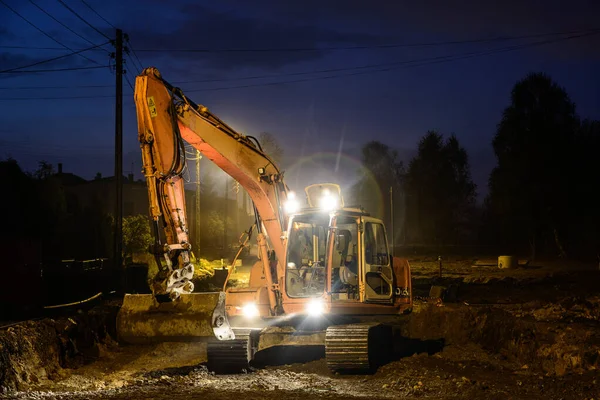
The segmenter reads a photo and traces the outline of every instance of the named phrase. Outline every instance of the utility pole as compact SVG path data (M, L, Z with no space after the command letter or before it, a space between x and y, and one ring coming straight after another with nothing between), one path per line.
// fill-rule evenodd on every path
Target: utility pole
M120 272L122 265L122 233L123 203L122 180L122 144L122 94L123 56L123 33L121 29L116 29L115 54L116 97L115 108L115 189L116 193L115 212L114 258L115 260L115 269Z
M390 194L390 221L391 237L392 257L395 253L394 249L395 251L394 228L394 211L393 190L393 186L390 186L389 192Z
M223 259L227 258L228 253L227 238L227 234L228 200L228 192L229 188L228 183L228 175L225 175L225 180L224 203L224 219L223 224L224 222L223 243Z
M196 187L195 210L195 224L196 250L196 254L200 257L200 234L201 230L200 225L200 193L201 189L200 180L200 160L202 157L200 151L196 149L196 158L195 162L196 172Z
M234 185L235 197L235 215L234 213L235 221L235 235L239 234L240 230L239 205L239 199L240 185L238 181L235 181Z

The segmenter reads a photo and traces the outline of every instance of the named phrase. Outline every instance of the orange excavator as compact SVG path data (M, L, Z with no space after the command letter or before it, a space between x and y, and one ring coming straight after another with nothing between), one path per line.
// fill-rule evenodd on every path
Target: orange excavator
M152 294L126 294L117 319L118 334L122 341L132 343L207 340L208 366L215 371L239 371L248 367L257 352L275 346L325 346L327 365L334 371L371 369L391 349L393 329L412 309L412 297L410 267L406 260L391 256L383 223L359 207L346 207L339 185L329 183L315 184L305 188L306 202L305 207L285 183L283 173L254 138L237 132L203 106L192 101L179 89L166 82L156 68L147 68L136 78L135 91L139 138L150 203L154 237L153 252L160 270L152 282ZM194 266L188 230L182 173L185 162L185 143L194 147L234 179L246 190L254 205L258 260L251 269L248 288L227 287L226 283L222 292L196 294L192 281Z

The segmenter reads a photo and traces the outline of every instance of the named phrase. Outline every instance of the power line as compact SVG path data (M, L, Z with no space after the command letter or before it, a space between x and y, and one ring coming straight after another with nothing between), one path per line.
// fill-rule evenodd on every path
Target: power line
M491 55L549 44L599 34L600 31L586 34L570 36L569 37L542 41L493 49L482 51L420 59L403 61L399 63L381 64L388 67L386 68L364 71L360 71L347 74L336 74L324 76L293 80L245 85L214 88L185 90L186 93L208 91L224 90L255 87L270 86L286 84L338 78L360 75L391 71L404 68L408 68L424 66L449 62L482 56ZM32 98L0 98L0 100L9 100L58 99L101 98L114 97L113 96L87 96ZM350 68L345 70L352 70Z
M172 84L203 83L230 81L277 78L283 77L307 75L336 72L340 72L364 69L384 67L414 63L448 58L449 56L437 56L422 59L398 61L397 62L385 63L369 64L351 67L339 68L332 68L316 70L276 74L270 74L249 76L234 78L222 78L199 80L173 81ZM18 89L49 89L66 88L87 87L85 86L53 86L51 87L21 87ZM92 87L111 87L114 85L95 85ZM475 53L471 52L466 54L469 55ZM457 55L460 56L465 55L465 53ZM246 85L241 87L247 87Z
M149 49L137 50L140 52L168 52L177 51L208 52L267 52L290 51L311 51L334 50L355 50L385 48L410 47L431 47L448 45L491 42L516 40L523 39L550 36L555 36L594 32L600 30L600 28L593 28L584 30L542 33L518 36L510 36L494 38L482 38L469 40L420 43L410 43L366 46L332 47L312 48L268 49L192 49L188 50L184 49ZM64 50L60 47L20 46L12 46L0 45L0 49L19 49L42 50Z
M0 71L0 73L7 73L16 71L22 69L42 64L61 59L75 55L88 50L102 46L108 43L108 42L102 44L91 47L90 48L77 51L64 55L45 60L37 62L27 65ZM24 72L29 72L27 71L21 71Z
M56 72L69 71L80 70L84 70L97 69L106 68L106 66L99 65L97 66L72 67L66 68L54 69L32 70L23 71L19 70L7 72L5 73L29 73Z
M333 68L317 70L293 72L289 73L273 74L258 75L234 78L222 78L199 80L175 81L171 83L175 84L198 83L206 83L228 81L248 80L261 79L266 79L290 76L308 75L324 73L339 72L364 69L383 67L407 64L418 62L444 59L451 56L435 56L435 57L413 60L407 60L388 63L384 63L370 64L358 66L341 68ZM553 41L560 41L566 39L592 35L600 33L600 30L595 30L581 36L575 36L571 37L554 39ZM489 50L481 50L476 52L463 53L455 56L461 56L474 54L478 54L482 51L491 51ZM522 45L529 45L528 42ZM546 44L545 40L542 44ZM534 44L539 42L533 42Z
M57 150L94 150L101 149L111 150L114 148L111 146L85 146L87 145L79 146L65 146L62 144L52 144L44 143L42 145L44 149ZM0 147L12 147L17 148L28 149L32 147L36 148L41 145L39 143L35 143L24 141L0 140Z
M14 9L7 4L6 4L4 0L0 0L0 3L4 5L7 8L37 30L44 35L63 47L71 51L75 51L50 35L38 27ZM81 54L78 56L82 57L91 62L98 64L98 62L87 57Z
M99 30L82 17L62 0L57 0L57 1L72 13L79 19L91 28L101 35L110 40L110 38L105 34Z
M541 41L522 45L516 45L484 51L468 53L464 53L461 55L454 55L442 56L419 60L412 60L400 63L381 69L355 72L348 74L338 74L294 80L275 82L224 87L201 89L185 90L186 93L194 92L213 91L236 89L245 88L267 86L272 86L284 84L306 82L310 81L332 79L351 76L383 72L404 68L416 67L442 63L471 58L476 57L495 54L554 43L561 41L570 40L593 35L600 33L598 30L597 32L557 39Z
M83 40L97 47L96 44L86 38L78 33L62 22L56 18L37 4L32 0L28 1L32 4L49 17L69 31ZM109 51L104 49L102 49L107 52Z
M207 83L225 81L250 80L255 79L263 79L284 77L288 76L307 75L323 73L338 72L353 70L388 66L402 64L432 60L449 57L450 56L440 56L436 57L413 60L408 60L390 63L367 64L367 65L358 66L343 68L335 68L287 73L250 76L235 78L222 78L202 80L180 81L173 81L172 84L193 83ZM42 87L21 87L21 89L46 89L65 88L88 87L111 87L114 85L96 85L92 86L64 86Z
M405 60L401 61L371 64L350 67L322 69L318 70L293 72L289 73L272 74L258 75L234 78L220 78L200 80L184 81L174 81L173 84L192 83L207 83L227 81L262 79L266 79L290 76L306 75L335 72L341 72L355 70L383 67L387 66L408 64L417 62L433 60L450 57L452 55L447 55L445 56L438 56L421 59L411 60ZM473 54L472 52L465 54Z
M143 64L137 55L135 51L131 45L129 41L128 42L128 43L134 55L134 56L138 63L140 68L140 72L144 70Z
M24 86L4 87L0 87L0 90L30 90L36 89L34 90L47 89L63 89L86 88L111 88L115 85L64 85L62 86Z
M30 100L63 100L86 99L90 99L111 98L115 99L115 95L94 95L92 96L67 96L45 97L22 97L4 98L0 98L0 101L9 101Z
M124 74L124 76L129 86L132 90L134 92L135 92L134 88L132 84L127 75L128 74Z
M1 44L0 49L15 49L36 50L58 50L63 51L65 47L49 47L29 46L8 46L2 45ZM102 49L102 50L106 51L103 49Z
M126 35L126 40L128 45L128 49L130 49L133 54L139 65L139 69L140 73L144 70L143 65L136 53L128 37L128 35ZM130 58L131 60L131 57Z
M128 57L128 58L123 61L127 64L125 65L130 65L133 69L135 74L139 74L141 72L137 65L131 56ZM127 63L127 61L130 61L130 63ZM124 49L127 54L126 49Z
M600 27L592 29L532 34L528 35L508 36L493 38L484 38L449 41L412 43L370 45L356 46L296 48L252 48L244 49L240 48L226 49L139 49L138 52L186 52L209 53L219 53L256 52L303 52L322 51L345 50L382 49L392 48L421 47L443 46L462 44L468 44L526 39L554 36L585 33L592 31L600 31Z
M93 12L100 18L105 22L112 27L112 28L117 29L116 27L107 20L101 15L84 0L81 0L82 3Z

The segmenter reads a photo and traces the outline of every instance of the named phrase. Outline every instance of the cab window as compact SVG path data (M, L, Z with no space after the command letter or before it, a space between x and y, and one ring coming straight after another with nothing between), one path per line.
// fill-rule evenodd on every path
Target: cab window
M367 222L365 228L365 262L369 265L376 265L385 266L389 264L389 255L387 249L387 245L384 228L382 224L378 223Z

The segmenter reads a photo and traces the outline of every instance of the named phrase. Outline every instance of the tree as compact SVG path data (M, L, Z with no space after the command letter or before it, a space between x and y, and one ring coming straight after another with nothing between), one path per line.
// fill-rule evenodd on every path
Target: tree
M600 121L584 120L580 125L575 135L574 142L573 156L570 164L572 172L569 180L571 183L569 199L569 214L566 238L570 256L572 254L589 258L598 256L600 252L600 209L597 205L597 189L595 184L600 176L600 163L597 162L598 152L600 148Z
M499 165L491 173L489 184L490 192L486 203L505 244L517 245L528 241L534 258L539 245L553 243L560 254L565 255L563 240L568 222L568 210L572 155L574 136L578 126L578 119L575 113L575 106L564 89L543 73L532 73L514 85L511 95L511 103L504 111L492 144Z
M259 142L264 152L275 162L278 167L282 167L281 166L283 162L284 152L283 148L279 144L277 138L272 134L268 132L261 132L259 135Z
M5 213L3 219L3 223L6 228L1 231L2 242L10 238L16 240L19 238L33 237L37 238L42 237L43 232L40 232L40 220L41 216L40 207L40 201L37 189L32 181L30 175L25 173L14 159L10 158L9 159L0 161L0 178L3 184L6 188L10 188L10 192L4 195L3 198L5 210L11 210Z
M38 163L38 168L33 174L34 179L43 180L48 178L55 174L54 166L46 161L43 160Z
M205 241L209 247L213 249L222 248L229 245L229 243L223 243L223 240L225 232L226 222L227 224L227 231L229 234L227 239L230 239L231 233L238 234L233 231L233 219L229 217L225 220L223 212L220 210L211 210L203 220L203 226L205 226Z
M136 252L146 252L151 244L153 239L150 230L148 218L146 215L135 215L133 216L127 216L123 218L123 252L125 256L131 257Z
M471 178L467 152L461 145L454 134L444 141L443 136L435 131L429 131L419 142L417 155L411 160L406 176L407 207L409 230L411 240L423 243L450 244L458 244L472 239L473 225L473 212L475 204L476 187Z
M353 203L362 206L373 215L381 218L388 224L391 219L391 207L389 199L390 187L394 192L394 211L400 207L397 206L403 203L401 185L404 172L403 162L399 160L397 151L378 141L371 141L363 146L361 159L362 167L359 180L350 190L350 196L347 203ZM395 213L394 217L395 223L402 222L400 214ZM395 245L395 237L392 241Z

